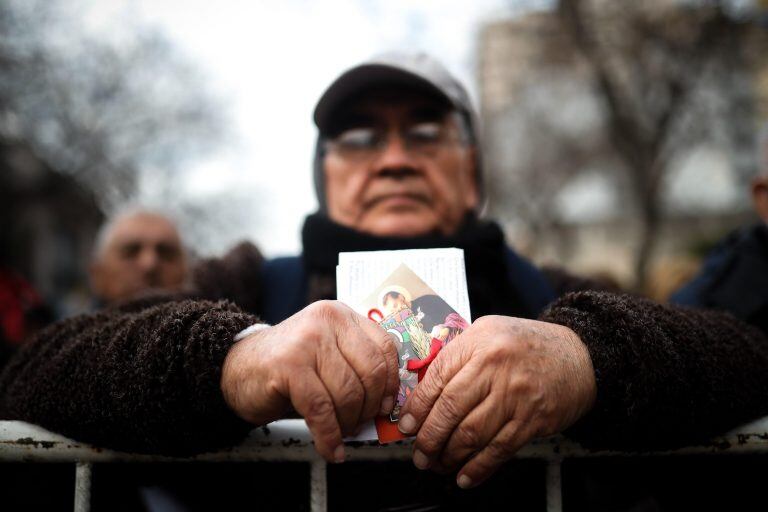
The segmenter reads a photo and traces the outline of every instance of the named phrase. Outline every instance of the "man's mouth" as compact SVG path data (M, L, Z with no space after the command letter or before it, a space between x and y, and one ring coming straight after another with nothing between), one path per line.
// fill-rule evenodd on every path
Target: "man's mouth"
M415 204L427 205L430 203L428 198L423 195L411 193L391 193L377 196L366 202L366 207L369 208L376 206L385 206L390 208L407 207L411 207Z

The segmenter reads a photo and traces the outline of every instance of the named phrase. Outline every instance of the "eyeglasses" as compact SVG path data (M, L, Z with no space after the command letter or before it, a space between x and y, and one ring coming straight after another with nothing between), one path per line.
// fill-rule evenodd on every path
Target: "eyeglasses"
M382 127L372 127L366 126L347 129L326 143L326 150L331 151L346 159L355 160L366 160L376 157L386 148L390 141L388 131ZM444 147L460 141L457 131L444 123L433 121L427 121L410 125L401 130L399 134L404 150L415 156L433 156Z

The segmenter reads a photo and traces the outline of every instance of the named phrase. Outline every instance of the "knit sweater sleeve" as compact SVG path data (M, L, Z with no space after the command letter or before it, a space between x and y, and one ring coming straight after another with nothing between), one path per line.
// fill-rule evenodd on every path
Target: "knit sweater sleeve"
M239 442L253 426L239 419L226 405L220 389L221 367L237 333L257 320L229 303L185 300L162 303L139 311L106 310L98 314L75 317L47 328L13 357L0 376L0 418L31 422L75 439L110 448L130 451L180 455L217 449Z
M597 384L597 398L593 409L566 433L587 447L630 450L663 449L700 441L756 418L768 414L768 340L765 333L725 313L663 305L635 297L596 292L581 292L564 296L543 313L542 320L564 325L575 331L587 346L594 367Z

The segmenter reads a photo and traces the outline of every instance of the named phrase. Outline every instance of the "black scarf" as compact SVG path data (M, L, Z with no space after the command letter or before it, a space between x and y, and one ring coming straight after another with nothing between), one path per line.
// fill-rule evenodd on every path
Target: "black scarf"
M522 316L529 315L509 282L505 255L506 247L502 231L496 223L478 220L472 213L467 216L458 232L450 236L434 233L418 237L401 238L397 237L378 237L362 233L336 223L323 214L316 213L306 218L302 231L303 256L310 283L309 302L324 298L335 298L335 272L339 252L439 248L457 247L464 250L470 305L473 318L491 314Z

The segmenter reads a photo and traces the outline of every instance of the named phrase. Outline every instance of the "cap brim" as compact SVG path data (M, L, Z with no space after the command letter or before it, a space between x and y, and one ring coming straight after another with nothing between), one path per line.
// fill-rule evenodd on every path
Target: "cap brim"
M400 68L384 64L364 64L348 70L336 79L323 93L315 108L313 115L314 122L321 132L327 129L337 109L348 99L365 90L380 86L396 87L400 86L420 90L438 97L452 104L451 99L437 86L427 79L419 75Z

